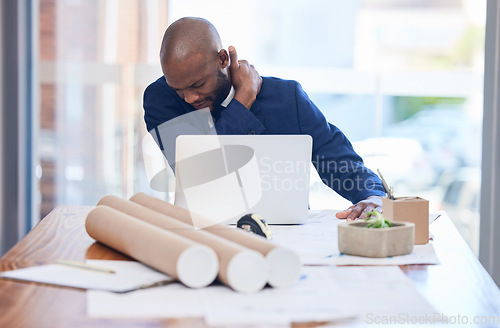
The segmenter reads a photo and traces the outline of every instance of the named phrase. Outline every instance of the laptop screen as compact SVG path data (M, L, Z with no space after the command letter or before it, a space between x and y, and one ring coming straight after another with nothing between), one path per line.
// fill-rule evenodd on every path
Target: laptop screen
M234 223L245 214L256 213L260 215L270 224L293 224L304 223L307 218L309 195L309 184L311 165L312 138L307 135L182 135L177 137L175 154L176 158L176 204L210 219L217 223L223 222Z

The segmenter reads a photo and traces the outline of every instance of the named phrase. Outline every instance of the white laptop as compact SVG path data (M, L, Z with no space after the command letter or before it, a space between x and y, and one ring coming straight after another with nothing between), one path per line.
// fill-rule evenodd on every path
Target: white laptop
M219 222L234 223L245 214L256 213L260 215L270 224L300 224L306 221L308 212L310 171L312 147L312 138L307 135L182 135L177 137L175 154L176 158L176 191L175 204Z

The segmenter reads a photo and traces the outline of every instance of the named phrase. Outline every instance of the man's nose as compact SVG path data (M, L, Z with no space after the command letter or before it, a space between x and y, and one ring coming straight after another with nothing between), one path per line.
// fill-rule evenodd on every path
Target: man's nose
M187 103L192 104L195 102L199 99L199 95L197 93L190 90L185 90L184 93L184 99Z

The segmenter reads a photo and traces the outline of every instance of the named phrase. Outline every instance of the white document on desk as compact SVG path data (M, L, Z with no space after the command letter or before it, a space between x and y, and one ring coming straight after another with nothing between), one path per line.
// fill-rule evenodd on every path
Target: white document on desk
M341 300L342 296L338 292L338 282L327 272L333 268L309 267L311 268L303 268L303 273L299 281L292 286L284 289L266 288L255 294L246 294L236 293L228 288L221 286L216 286L204 289L202 295L205 306L205 322L212 326L260 325L264 324L273 325L288 325L292 323L315 322L332 322L357 318L362 314L357 307L346 306Z
M125 292L141 288L155 283L172 281L172 278L162 273L156 271L138 262L126 261L87 260L87 264L108 268L116 272L114 273L105 273L56 264L52 264L37 266L4 272L0 273L1 277L24 281L44 283L48 284L86 289L106 290L116 292Z
M257 325L279 325L287 326L293 322L328 322L354 319L354 322L363 323L371 315L403 315L420 316L434 313L435 309L421 296L412 283L398 267L358 267L313 266L303 268L301 279L291 287L282 289L266 288L255 294L246 294L238 293L225 286L215 285L201 289L191 289L177 283L167 286L121 294L98 291L87 291L87 313L90 317L111 318L161 318L204 317L207 324L231 326L246 324Z
M440 264L431 242L425 245L415 245L413 252L411 254L384 258L373 258L345 255L340 253L338 249L338 224L346 221L337 219L333 214L329 216L324 215L316 217L306 224L290 227L280 228L273 230L273 242L294 250L301 258L303 265L395 265L418 264Z
M191 289L179 283L174 283L169 285L144 289L122 294L93 290L87 291L87 316L97 318L172 318L203 317L204 313L199 289Z
M438 264L440 263L434 250L434 246L430 243L423 245L415 245L412 253L405 255L382 258L375 258L355 256L348 255L339 253L332 256L325 261L337 265L396 265L419 264Z
M223 325L230 326L244 323L251 324L294 322L326 322L356 318L353 323L358 324L365 323L374 316L409 316L414 317L429 316L436 311L416 289L410 279L397 267L353 267L315 266L304 268L301 280L291 287L283 290L267 288L258 293L251 295L238 294L226 288L221 287L204 289L205 307L205 321L210 325Z

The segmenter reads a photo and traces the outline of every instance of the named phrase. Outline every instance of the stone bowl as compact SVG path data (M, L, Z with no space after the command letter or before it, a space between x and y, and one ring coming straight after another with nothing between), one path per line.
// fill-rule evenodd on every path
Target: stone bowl
M351 221L353 222L342 223L338 225L338 247L340 252L344 254L368 257L380 258L408 254L412 252L414 244L415 224L410 222L391 222L392 227L384 228L365 228L370 222L360 221Z

